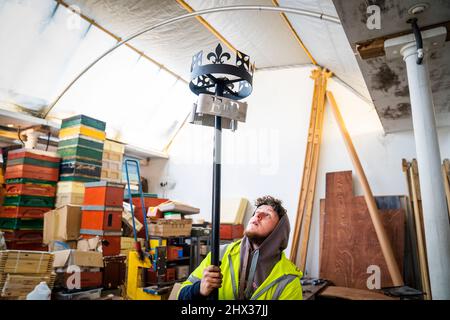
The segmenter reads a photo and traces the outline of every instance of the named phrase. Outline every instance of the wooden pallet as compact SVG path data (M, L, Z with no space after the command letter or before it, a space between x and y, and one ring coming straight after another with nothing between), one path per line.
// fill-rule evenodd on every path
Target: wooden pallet
M40 274L46 274L51 272L53 267L53 261L54 257L52 253L41 251L33 251L11 250L7 250L5 251L0 251L0 274L10 273L25 274L31 274L35 273Z
M0 297L3 299L12 299L16 300L25 299L28 294L41 282L46 282L49 288L52 289L54 284L55 278L55 273L50 273L48 274L39 274L33 275L25 274L5 274L0 277Z

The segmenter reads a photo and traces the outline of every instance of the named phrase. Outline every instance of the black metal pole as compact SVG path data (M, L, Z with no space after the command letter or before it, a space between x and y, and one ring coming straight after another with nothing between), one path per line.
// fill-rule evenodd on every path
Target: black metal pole
M215 116L215 136L214 140L213 181L212 204L212 240L211 263L212 265L219 266L220 227L220 217L221 173L221 154L222 132L222 120L220 116ZM215 96L223 97L224 86L223 82L218 81L216 84ZM210 300L218 300L218 290L214 290L210 296Z

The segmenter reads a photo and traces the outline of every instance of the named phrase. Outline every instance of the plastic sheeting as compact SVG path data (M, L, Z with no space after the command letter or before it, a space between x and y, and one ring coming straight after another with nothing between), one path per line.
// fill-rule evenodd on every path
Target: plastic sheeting
M6 50L0 50L0 106L16 104L35 112L41 111L52 102L68 83L86 66L102 53L114 45L116 40L70 11L53 0L0 0L0 40ZM90 70L74 85L49 114L50 118L61 118L73 114L82 113L107 121L107 136L145 148L162 150L182 123L190 109L195 96L190 92L186 83L176 78L127 47L122 46L102 60ZM258 68L308 64L310 60L296 41L278 12L243 11L214 13L203 17L237 48L249 55ZM193 17L151 31L131 41L132 45L184 79L188 81L192 56L200 50L212 50L219 41ZM139 30L170 18L188 13L174 0L129 0L125 1L107 0L65 0L73 8L121 38L125 38ZM341 26L321 20L295 15L287 15L294 27L319 64L329 68L363 95L368 96L360 71ZM280 5L311 10L337 16L331 0L279 1ZM262 5L273 5L271 0L240 1L236 0L209 1L187 0L189 4L196 10L214 7L243 4Z
M116 44L116 40L70 11L52 0L12 0L0 2L0 40L6 50L0 50L0 108L10 109L10 105L17 105L37 114L48 106L71 80L85 67L101 54ZM49 119L61 119L68 116L81 113L107 121L107 136L146 149L162 150L179 127L190 110L194 97L185 83L136 53L126 46L122 46L102 60L81 78L67 93L49 114Z

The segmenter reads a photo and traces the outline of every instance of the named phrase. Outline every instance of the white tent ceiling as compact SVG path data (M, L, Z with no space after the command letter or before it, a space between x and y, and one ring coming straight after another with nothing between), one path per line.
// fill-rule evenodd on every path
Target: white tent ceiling
M107 121L108 136L146 148L162 150L184 120L195 97L189 90L187 85L192 55L201 50L212 50L219 40L193 17L151 31L131 41L131 45L159 64L155 64L128 47L122 46L102 60L84 75L68 92L49 113L49 118L62 118L68 115L82 113ZM39 115L80 71L102 53L117 43L115 38L53 0L0 0L0 40L6 50L0 50L0 107L20 106ZM208 14L202 17L237 49L249 55L256 64L257 69L310 64L310 60L279 13L258 11L238 11ZM109 32L123 39L139 30L187 12L176 0L129 0L125 1L105 0L66 0L65 3ZM364 97L370 97L355 58L341 25L309 17L287 14L291 24L319 65L329 68L342 80ZM338 16L331 0L279 0L280 6L304 9L333 16ZM273 6L272 0L239 1L235 0L210 1L188 0L188 4L195 10L239 4Z

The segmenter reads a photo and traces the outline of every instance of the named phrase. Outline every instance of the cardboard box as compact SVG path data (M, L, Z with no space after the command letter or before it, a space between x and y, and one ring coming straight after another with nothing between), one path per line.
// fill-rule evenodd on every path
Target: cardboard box
M174 236L190 236L192 227L192 219L171 220L161 219L156 220L150 220L150 223L148 225L148 231L151 236L167 237Z
M80 234L81 218L81 206L68 205L52 210L48 212L44 216L44 243L48 244L50 241L55 240L65 241L72 240L77 240Z
M132 215L130 211L126 209L125 208L122 212L122 221L128 226L132 229L133 227L133 219ZM135 228L136 226L136 231L139 232L144 227L142 223L136 218L134 218Z
M189 266L185 265L181 265L183 266L176 266L175 269L176 275L176 279L179 280L187 278L189 275Z
M101 253L93 251L82 251L70 249L71 250L63 250L54 252L54 259L53 268L65 268L71 265L75 265L80 267L84 267L103 268L103 257Z

